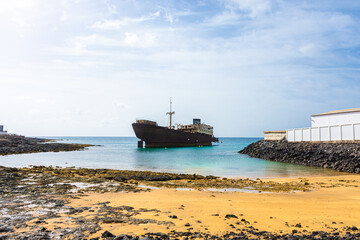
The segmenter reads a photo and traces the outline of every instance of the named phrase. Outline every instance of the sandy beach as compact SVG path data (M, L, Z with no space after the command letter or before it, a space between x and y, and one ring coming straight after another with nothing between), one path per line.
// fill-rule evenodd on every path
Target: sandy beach
M331 176L296 178L262 179L253 180L247 179L212 179L197 177L190 175L181 175L183 179L176 179L179 175L169 175L173 180L159 180L149 175L162 176L162 174L144 173L146 180L141 180L140 172L125 171L47 168L2 169L3 179L7 178L13 184L10 190L3 190L1 200L2 221L8 223L1 228L3 239L20 239L34 235L52 239L136 239L142 237L168 239L181 239L190 237L201 238L257 238L255 239L289 237L293 239L302 238L315 239L319 237L337 239L357 239L360 235L359 229L360 217L360 176L355 174L342 174ZM116 181L109 176L120 173L127 174L128 180ZM239 192L229 192L230 183L240 188L230 188ZM207 188L208 184L217 188Z
M95 206L99 203L109 201L108 205L113 207L125 205L139 209L143 208L159 210L161 212L143 212L135 217L142 219L152 219L158 222L170 221L174 224L147 224L131 225L124 223L101 224L101 229L107 230L115 235L125 234L134 235L141 235L150 231L166 233L174 230L182 232L189 231L202 232L220 236L232 231L239 231L253 227L262 231L277 233L291 233L295 230L299 233L310 233L314 231L337 232L343 236L348 231L347 226L357 226L360 222L360 175L346 175L334 177L315 177L307 178L309 183L314 185L314 190L307 192L261 193L225 192L221 193L215 192L192 190L157 189L149 192L131 193L106 193L102 194L96 193L72 200L70 205L74 208L84 206ZM291 181L299 181L299 179L271 179L281 183ZM91 217L92 213L83 213L83 216ZM94 237L102 235L98 232ZM175 215L176 219L170 218Z

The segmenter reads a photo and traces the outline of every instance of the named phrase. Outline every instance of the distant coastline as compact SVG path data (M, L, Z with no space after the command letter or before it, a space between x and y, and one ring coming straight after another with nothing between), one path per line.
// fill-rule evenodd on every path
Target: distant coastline
M72 151L84 150L88 147L94 146L93 145L87 144L63 143L58 143L53 140L49 139L41 138L34 138L26 137L18 135L2 135L0 138L0 155L7 155L28 153L49 152Z

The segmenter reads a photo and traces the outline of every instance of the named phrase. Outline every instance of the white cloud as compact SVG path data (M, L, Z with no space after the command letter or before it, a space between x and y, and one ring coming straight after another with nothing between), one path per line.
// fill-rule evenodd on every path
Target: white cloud
M94 23L91 27L95 29L107 30L118 29L123 26L125 26L129 24L129 21L127 20L105 20L107 19L99 21L98 21Z
M227 7L233 10L238 10L246 12L250 15L249 16L253 18L264 14L270 11L271 9L271 1L269 0L226 0L226 3Z
M127 18L110 20L106 19L99 21L95 22L91 27L95 29L106 30L117 30L125 26L128 26L134 24L141 23L147 21L152 20L157 17L158 17L158 12L155 13L150 15L146 17L132 18Z
M96 34L90 34L92 35L84 36L78 36L71 39L70 42L74 47L81 49L83 49L89 46L95 45L112 46L121 46L122 44L122 42L112 38L110 38Z
M205 25L217 26L222 25L233 25L238 24L238 21L240 17L239 15L232 11L225 11L221 13L212 17L206 21Z
M132 47L150 47L155 45L155 40L156 38L154 34L150 33L145 33L141 35L140 35L136 33L126 32L125 34L125 38L124 42L128 45Z
M156 17L159 17L161 12L162 11L158 11L152 14L152 15Z
M107 3L109 2L107 1L105 1L107 8L110 14L116 14L117 13L117 9L115 5Z
M123 34L119 34L116 36L106 36L98 34L94 34L81 36L72 37L67 40L66 46L62 47L53 48L47 49L48 52L52 52L58 54L70 55L77 56L97 56L112 55L116 54L113 49L120 48L124 48L128 47L137 48L148 48L157 46L157 38L155 33L151 32L126 32ZM107 51L108 48L111 48L111 51Z
M156 11L140 17L132 17L134 18L127 17L120 19L105 19L98 21L97 21L91 25L91 28L101 30L118 30L122 28L127 26L131 26L160 18L162 18L166 21L170 23L174 23L177 19L177 15L184 15L189 13L181 12L171 13L168 9L161 7L160 10Z
M126 104L122 103L116 103L115 105L118 110L123 110L127 108Z
M136 33L132 33L126 32L125 34L126 36L124 42L125 40L125 43L131 46L132 46L136 45L140 43L140 39Z
M207 19L207 24L214 25L214 26L219 25L231 24L229 25L239 24L239 20L244 20L244 16L247 17L253 18L253 21L256 21L256 17L264 15L271 11L271 4L270 0L225 0L225 4L226 8L220 13Z
M68 19L68 15L66 11L63 11L63 12L60 18L60 21L66 21Z
M315 55L315 52L316 54L318 50L315 44L311 43L307 43L309 44L305 44L301 46L300 45L299 51L305 56L306 56L310 57Z
M167 9L166 8L162 8L161 10L164 14L164 18L167 22L171 23L175 23L173 22L177 21L177 16L176 16ZM160 12L159 10L159 14L160 16Z
M9 1L1 1L0 4L0 12L6 12L19 10L32 8L36 7L40 4L40 0L13 0Z

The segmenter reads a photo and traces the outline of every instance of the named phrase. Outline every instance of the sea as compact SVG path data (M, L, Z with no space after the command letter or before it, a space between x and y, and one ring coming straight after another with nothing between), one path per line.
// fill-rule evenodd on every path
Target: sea
M160 172L183 173L191 174L210 175L224 177L259 178L300 177L324 175L333 175L336 171L321 168L298 165L287 163L283 163L254 158L239 153L237 152L250 144L261 139L259 138L228 138L230 137L219 138L219 143L215 143L213 146L199 147L173 148L161 148L155 149L137 148L137 143L138 139L134 137L45 137L64 143L73 143L90 144L97 145L82 151L37 153L0 156L0 166L16 167L39 166L39 165L48 166L119 169L124 170L146 170Z

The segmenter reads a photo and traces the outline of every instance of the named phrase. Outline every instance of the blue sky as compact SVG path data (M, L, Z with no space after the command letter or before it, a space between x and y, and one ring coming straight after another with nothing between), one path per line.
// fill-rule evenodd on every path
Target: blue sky
M0 121L10 132L36 136L63 135L84 136L133 136L131 123L137 119L144 118L154 120L165 126L168 120L166 113L171 95L176 114L175 122L185 124L197 117L214 126L216 136L262 136L262 130L275 130L310 126L310 115L331 110L359 107L360 97L359 62L360 38L360 1L275 1L267 0L159 1L133 0L111 1L69 0L57 1L35 0L13 0L0 3L0 98L1 104Z

